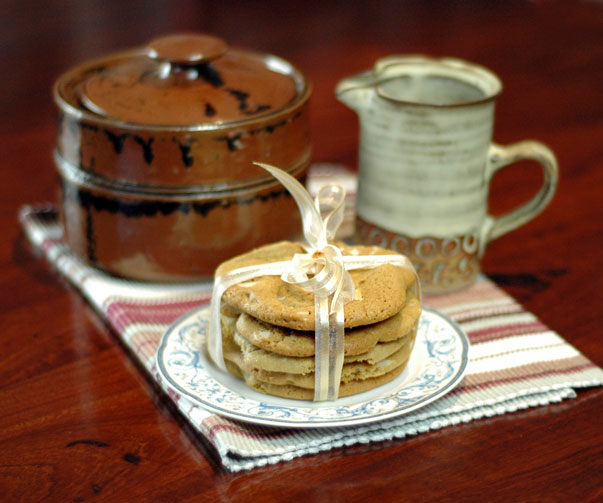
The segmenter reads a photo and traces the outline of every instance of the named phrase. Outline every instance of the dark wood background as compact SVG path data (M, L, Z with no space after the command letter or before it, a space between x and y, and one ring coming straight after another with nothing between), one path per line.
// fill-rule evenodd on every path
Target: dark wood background
M562 172L558 192L551 206L536 220L491 244L483 265L485 272L600 366L603 362L601 272L603 165L603 4L595 1L303 1L213 1L3 0L0 4L0 160L2 172L0 261L1 321L0 344L0 501L322 501L603 501L602 389L580 391L578 398L553 405L461 425L403 440L342 449L236 475L223 471L204 442L189 432L131 360L112 334L81 297L32 252L17 225L16 214L21 204L55 200L58 180L51 160L55 131L55 113L50 91L54 78L75 63L119 49L139 45L160 34L194 29L217 34L236 45L278 54L299 66L313 81L312 117L314 160L356 165L357 117L334 98L333 89L338 79L368 68L381 56L397 53L421 53L461 57L488 66L500 75L506 87L498 102L495 138L501 144L534 137L548 144L558 155ZM492 211L502 212L530 196L542 179L534 164L521 163L496 176L491 197ZM67 447L78 439L91 439L108 445L81 444Z

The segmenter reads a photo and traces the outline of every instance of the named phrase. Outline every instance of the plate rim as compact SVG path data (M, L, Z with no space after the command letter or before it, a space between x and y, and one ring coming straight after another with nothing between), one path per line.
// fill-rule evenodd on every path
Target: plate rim
M208 309L210 305L206 304L191 310L177 318L163 333L158 347L155 353L155 360L158 376L166 386L201 408L220 416L253 425L289 428L329 428L364 425L379 421L383 421L407 414L422 408L444 396L454 389L463 378L466 372L468 361L468 354L470 343L467 336L457 323L442 313L426 306L422 306L421 318L424 312L428 312L442 319L451 326L462 346L459 366L455 374L446 385L427 396L408 406L365 417L353 417L342 419L326 419L319 421L295 420L281 418L261 417L234 412L217 407L204 401L175 382L164 367L161 356L164 351L170 334L175 332L175 328L185 320L194 316L199 312ZM229 388L215 379L210 372L203 368L204 372L213 380L233 393L240 394L245 400L252 400ZM337 407L337 400L333 404L333 408ZM396 391L402 391L404 387Z

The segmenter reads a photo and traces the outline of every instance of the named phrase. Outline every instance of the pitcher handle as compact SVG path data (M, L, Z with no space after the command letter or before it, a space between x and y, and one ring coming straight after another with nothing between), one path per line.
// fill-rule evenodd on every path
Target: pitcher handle
M540 213L550 202L555 192L558 181L558 164L555 156L551 150L543 144L535 141L524 141L506 146L494 144L490 146L486 176L486 182L490 185L493 175L500 169L508 165L521 160L536 160L540 165L544 174L544 181L538 192L529 201L505 214L497 217L487 214L482 230L482 235L480 241L480 256L482 255L487 243L528 222Z

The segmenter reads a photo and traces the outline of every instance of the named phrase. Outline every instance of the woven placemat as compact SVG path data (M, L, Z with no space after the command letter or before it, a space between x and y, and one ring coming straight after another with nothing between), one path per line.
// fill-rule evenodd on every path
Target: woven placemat
M451 425L559 401L576 396L575 388L603 385L603 371L483 275L471 288L459 292L424 298L424 304L449 316L465 331L471 342L466 375L462 383L446 396L423 408L397 418L362 426L321 429L283 429L245 424L215 415L192 403L164 384L158 376L155 367L155 353L162 335L172 322L192 309L210 303L211 284L164 285L133 282L112 277L88 266L73 256L62 240L62 232L53 206L27 206L21 210L20 219L26 234L35 248L42 251L49 262L79 290L104 318L135 357L164 390L193 427L214 446L224 466L233 471L249 469L339 447L404 437ZM310 187L329 182L345 184L353 208L355 177L348 172L327 165L315 167L310 178ZM354 212L349 212L342 230L350 229Z

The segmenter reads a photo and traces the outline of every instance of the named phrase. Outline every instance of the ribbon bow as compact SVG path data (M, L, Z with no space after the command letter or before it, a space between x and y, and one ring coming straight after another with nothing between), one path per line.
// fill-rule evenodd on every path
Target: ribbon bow
M355 289L351 277L345 268L342 254L339 248L327 242L334 237L343 220L345 190L339 185L329 185L322 187L313 202L307 191L297 180L286 173L269 165L256 163L268 171L286 187L294 198L300 210L306 243L301 243L307 253L294 255L287 269L281 276L282 281L296 285L314 295L315 303L315 401L334 400L338 395L343 363L344 328L344 305L355 298Z
M221 369L226 370L223 355L220 316L221 296L231 286L263 275L280 275L283 281L296 285L314 295L315 309L315 401L335 400L338 396L344 357L344 305L355 298L355 288L348 271L352 269L369 268L388 263L415 270L407 258L399 255L351 256L343 257L340 249L330 243L343 220L345 192L341 186L327 185L319 191L314 202L303 186L294 178L280 169L261 163L254 163L269 172L287 188L294 198L300 210L306 243L301 243L306 253L294 255L291 260L239 268L216 277L212 295L208 341L208 350L211 358ZM417 278L416 284L417 294L421 297Z

